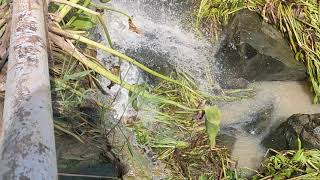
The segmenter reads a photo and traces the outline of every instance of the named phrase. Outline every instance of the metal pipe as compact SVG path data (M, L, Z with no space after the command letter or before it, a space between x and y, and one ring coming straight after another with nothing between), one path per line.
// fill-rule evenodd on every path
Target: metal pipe
M55 145L53 123L48 64L47 41L45 26L44 6L46 5L44 0L13 0L12 25L11 32L6 89L3 121L0 125L0 160L7 162L7 165L10 170L3 175L1 179L8 180L50 180L57 179L57 171Z

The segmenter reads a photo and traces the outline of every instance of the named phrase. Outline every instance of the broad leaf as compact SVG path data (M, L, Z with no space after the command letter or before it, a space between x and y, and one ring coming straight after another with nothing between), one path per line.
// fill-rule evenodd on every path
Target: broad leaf
M215 147L216 143L216 137L218 133L220 128L221 114L220 110L215 106L211 106L213 107L208 107L205 109L206 123L205 121L206 127L206 131L208 135L210 143L211 148Z
M88 18L82 18L80 19L81 18L77 19L70 25L73 27L74 27L79 30L88 30L94 27L95 26L94 22L90 21L92 20Z

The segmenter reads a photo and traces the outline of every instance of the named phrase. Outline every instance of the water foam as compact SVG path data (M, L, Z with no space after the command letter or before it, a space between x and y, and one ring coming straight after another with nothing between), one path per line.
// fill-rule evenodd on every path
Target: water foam
M123 10L134 17L134 22L140 29L142 33L138 34L130 31L129 28L127 18L121 15L110 12L106 18L112 39L118 49L124 53L135 51L132 56L142 63L150 66L156 61L160 59L193 76L202 89L207 89L214 80L214 74L219 72L215 67L210 67L209 64L214 61L214 55L217 45L213 45L204 40L200 40L190 31L183 26L180 21L188 8L188 3L177 4L172 0L118 0L113 2L109 5L117 9ZM259 82L251 85L256 91L256 96L252 98L226 104L220 107L223 114L222 123L222 127L247 122L252 120L252 114L268 106L272 105L274 110L271 116L271 122L264 134L260 135L247 134L240 126L236 126L238 130L232 153L232 157L238 161L238 165L256 169L266 150L260 144L261 140L271 126L280 123L293 114L298 113L316 113L320 111L320 105L312 105L310 94L306 89L307 85L299 82ZM125 112L130 112L127 107L129 96L127 91L117 86L113 86L110 92L115 94L120 90L114 106L119 118ZM145 78L140 70L126 63L121 63L121 76L130 83L136 83ZM113 63L119 66L118 60L106 54L99 52L99 57L105 60L107 66ZM142 53L149 53L158 55L145 58L141 58ZM105 87L109 84L106 80Z

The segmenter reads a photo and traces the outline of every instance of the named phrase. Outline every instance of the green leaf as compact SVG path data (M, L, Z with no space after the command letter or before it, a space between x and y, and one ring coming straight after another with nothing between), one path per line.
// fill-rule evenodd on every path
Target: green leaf
M88 71L83 71L75 73L69 75L65 75L64 78L64 80L79 80L88 75L92 72L94 71L91 70L86 70Z
M92 26L93 28L95 24L92 22L88 20L78 19L76 19L71 25L76 28L80 30L88 30L92 28Z
M207 176L206 175L202 175L197 179L200 180L207 180Z
M285 172L285 176L288 178L290 178L292 174L294 171L294 169L290 168L284 170Z
M301 150L302 148L302 146L300 138L298 136L297 142L298 140L298 150Z
M220 128L221 114L220 110L215 106L211 106L213 107L208 107L205 109L206 123L205 121L206 127L206 131L208 135L210 143L211 148L212 148L216 145L216 141L215 140Z
M77 17L70 25L75 28L79 30L88 30L92 28L96 25L96 22L95 22L93 17L89 16L84 13L82 14L85 14L85 15Z
M301 150L301 149L297 151L292 159L294 161L301 161L303 159L304 155L303 150Z
M177 148L185 148L189 146L189 143L182 141L176 140L172 138L167 137L167 138L160 139L155 141L153 147L164 147L171 146Z

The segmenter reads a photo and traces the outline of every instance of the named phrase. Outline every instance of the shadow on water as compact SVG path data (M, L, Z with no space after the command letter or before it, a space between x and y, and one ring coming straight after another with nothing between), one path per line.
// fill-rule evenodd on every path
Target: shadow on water
M116 179L122 175L122 169L113 162L103 155L104 151L103 151L92 144L83 144L69 136L61 136L56 138L56 147L57 151L58 163L59 179L64 180L70 180L74 179L79 180L104 179Z

